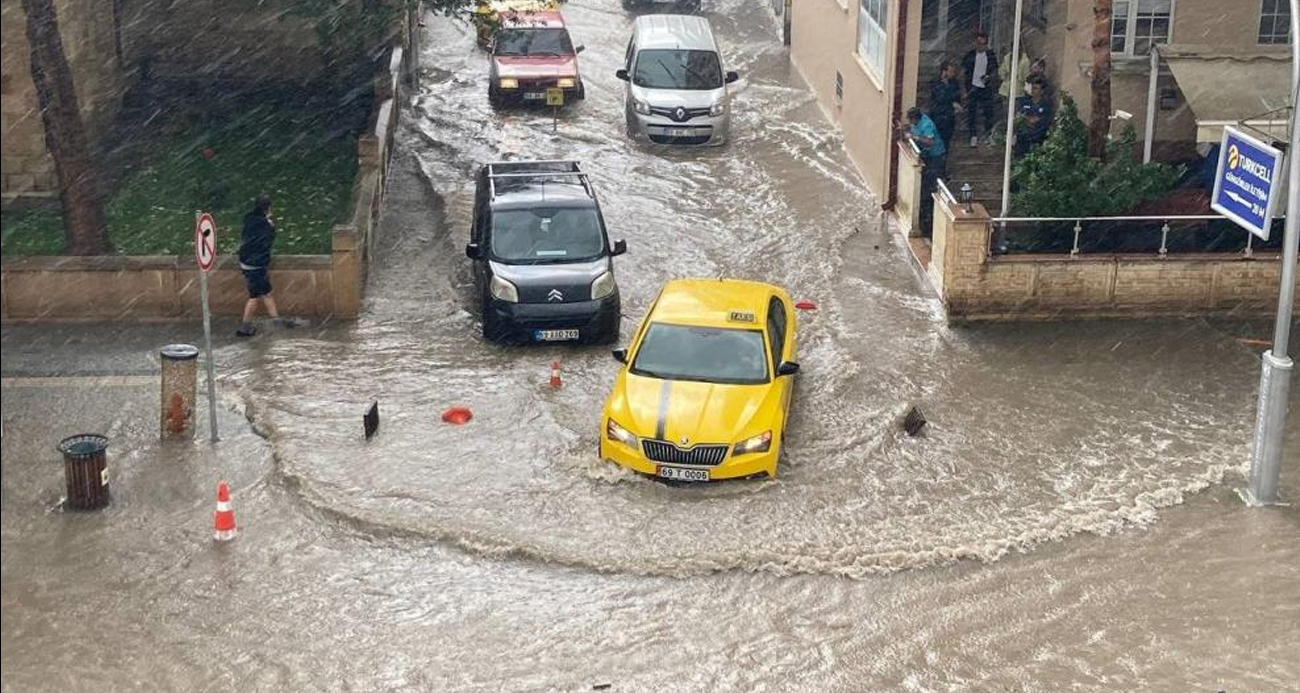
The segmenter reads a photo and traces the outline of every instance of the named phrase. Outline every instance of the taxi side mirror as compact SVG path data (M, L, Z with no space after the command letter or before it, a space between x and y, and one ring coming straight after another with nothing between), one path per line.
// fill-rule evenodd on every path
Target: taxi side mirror
M739 80L739 76L738 72L734 71L728 71L725 75L725 83L733 83Z
M621 239L615 241L612 248L611 253L612 256L616 256L621 255L627 252L627 245L625 240Z
M797 362L785 361L780 364L777 369L777 376L788 376L793 375L799 372L800 366Z
M615 360L626 365L628 357L628 353L626 348L618 348L620 349L615 349L611 352Z
M629 81L629 75L626 69L621 68L615 71L616 78L625 81Z
M465 248L465 253L468 258L474 259L478 259L482 257L482 250L478 243L468 243Z

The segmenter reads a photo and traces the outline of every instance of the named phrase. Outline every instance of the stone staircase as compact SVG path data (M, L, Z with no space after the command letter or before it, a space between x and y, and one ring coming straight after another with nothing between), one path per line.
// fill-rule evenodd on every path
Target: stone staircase
M959 117L959 123L953 138L954 142L948 154L947 173L944 182L956 197L964 183L972 185L973 201L983 204L995 217L1000 210L1004 154L1003 148L981 143L977 148L970 148L965 133L964 121Z

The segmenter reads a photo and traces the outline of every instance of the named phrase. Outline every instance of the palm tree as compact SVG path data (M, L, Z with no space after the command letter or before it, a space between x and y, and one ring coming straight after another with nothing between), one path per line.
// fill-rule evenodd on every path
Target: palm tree
M74 256L102 254L110 251L104 212L70 67L63 48L55 9L52 0L20 0L26 16L26 32L30 48L30 67L40 106L46 145L52 157L61 192L66 251Z

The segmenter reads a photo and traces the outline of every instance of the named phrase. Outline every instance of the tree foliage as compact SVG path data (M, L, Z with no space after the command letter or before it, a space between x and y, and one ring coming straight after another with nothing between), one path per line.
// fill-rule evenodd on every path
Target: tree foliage
M1011 198L1011 213L1025 216L1072 217L1120 215L1144 202L1160 198L1172 189L1182 174L1182 168L1155 163L1142 165L1134 156L1136 133L1130 125L1119 138L1108 142L1104 161L1089 156L1089 130L1080 118L1075 102L1067 95L1062 95L1062 103L1052 129L1044 143L1013 166L1013 179L1017 187Z

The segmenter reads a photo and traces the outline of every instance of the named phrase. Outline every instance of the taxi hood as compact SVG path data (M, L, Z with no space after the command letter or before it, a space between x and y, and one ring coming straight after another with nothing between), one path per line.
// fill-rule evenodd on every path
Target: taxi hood
M494 56L493 60L499 77L525 78L572 77L577 75L576 55L562 55L558 56Z
M775 407L765 407L770 398L779 397L779 388L772 383L754 384L728 384L678 380L665 380L641 376L625 371L619 374L611 400L610 414L613 418L639 437L668 441L676 445L693 445L703 443L733 444L745 437L758 434L770 427L769 423L754 420L759 411L775 411Z

